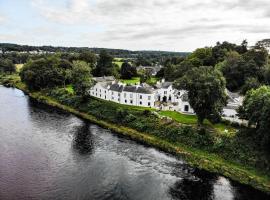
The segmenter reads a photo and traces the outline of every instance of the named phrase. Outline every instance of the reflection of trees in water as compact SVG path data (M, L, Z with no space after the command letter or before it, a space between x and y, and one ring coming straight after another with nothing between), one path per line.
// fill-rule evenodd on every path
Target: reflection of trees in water
M201 170L195 169L193 173L190 174L190 178L184 178L181 180L177 181L174 185L169 188L169 194L171 195L172 199L187 200L210 200L214 198L213 191L213 185L217 177L214 175L205 171Z
M85 122L82 122L84 123L80 126L76 128L75 132L75 136L73 144L73 147L79 154L84 155L88 155L93 153L94 147L93 136L89 128L90 127L89 123Z
M265 200L270 199L270 195L268 195L265 193L261 192L257 190L256 190L250 186L246 185L240 185L240 184L236 182L231 180L232 181L230 181L233 188L234 194L234 200Z

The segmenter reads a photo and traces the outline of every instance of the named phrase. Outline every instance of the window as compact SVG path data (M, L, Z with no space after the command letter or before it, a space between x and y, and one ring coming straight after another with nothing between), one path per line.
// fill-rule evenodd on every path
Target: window
M148 102L148 106L152 105L150 104L152 103Z
M142 105L142 102L140 100L139 104Z
M101 98L101 93L100 96Z
M189 106L187 105L184 106L184 111L187 112L189 111Z
M114 95L114 92L110 93L113 95Z
M125 100L125 103L127 103L127 100Z
M96 90L97 92L97 87Z
M106 95L105 98L106 100Z
M96 95L97 97L97 92Z
M118 93L118 97L120 97L120 93Z
M142 99L142 95L140 95L140 99Z
M130 104L133 104L133 100L130 100Z
M106 94L106 89L105 92Z
M114 100L114 97L111 98Z
M119 103L120 101L120 99L118 98Z
M167 91L164 91L165 96L167 93Z
M151 96L148 96L148 100L151 100Z
M133 98L133 94L130 94L130 98Z
M124 98L126 98L126 93L124 93Z
M101 94L101 90L100 88L100 92Z

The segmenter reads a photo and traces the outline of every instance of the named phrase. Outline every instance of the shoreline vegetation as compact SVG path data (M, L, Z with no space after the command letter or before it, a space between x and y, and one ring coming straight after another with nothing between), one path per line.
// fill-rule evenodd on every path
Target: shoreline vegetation
M107 103L103 101L92 98L87 105L82 103L77 99L73 98L69 99L66 95L72 93L69 88L63 90L31 92L27 89L26 85L20 81L20 76L16 75L0 76L0 84L10 87L14 87L21 90L37 101L73 114L109 130L137 141L157 148L166 152L181 156L186 162L192 166L225 176L231 179L250 186L268 193L270 193L270 179L269 172L261 167L256 167L257 163L253 160L259 155L243 155L238 152L225 152L232 149L225 147L216 147L217 149L224 148L224 152L220 153L219 150L208 149L208 143L196 146L198 142L208 141L205 138L212 137L214 133L209 134L205 132L201 133L195 126L182 124L173 120L161 119L150 110L131 108L124 108L114 103ZM142 116L141 123L136 118L137 114ZM224 136L220 139L229 140L231 136ZM247 164L242 161L247 159L247 156L251 157ZM127 116L126 121L122 122L123 116ZM94 109L90 112L85 111L90 108ZM144 120L149 120L147 126L144 122ZM229 154L236 154L230 159ZM236 151L240 147L234 147ZM159 125L155 123L163 123ZM110 116L109 113L115 116ZM102 111L98 110L100 107ZM245 152L245 149L241 151Z

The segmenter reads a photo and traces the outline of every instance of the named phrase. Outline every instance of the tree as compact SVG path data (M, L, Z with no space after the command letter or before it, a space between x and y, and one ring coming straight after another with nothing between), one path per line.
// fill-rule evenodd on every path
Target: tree
M257 42L255 46L264 47L266 49L270 49L270 39L264 39L262 40Z
M175 85L176 89L184 89L188 91L188 96L189 102L191 106L194 110L198 118L198 124L203 124L204 119L213 119L213 116L219 117L221 115L223 107L227 104L227 97L225 92L225 88L226 82L220 71L216 70L212 67L207 66L203 66L198 68L194 68L190 70L180 79L176 80Z
M268 149L269 148L270 138L270 87L268 86L262 86L257 89L253 89L247 92L247 93L243 102L243 105L239 107L238 112L238 114L240 118L248 120L250 126L256 127L255 128L257 136L257 137L262 145L268 145Z
M140 74L140 83L142 83L149 82L151 79L151 71L149 70L145 70L144 72Z
M95 54L90 51L82 51L82 54L81 52L79 56L79 60L80 60L84 61L90 64L91 68L94 68L96 66L97 58Z
M225 60L221 63L218 64L223 74L226 79L227 87L228 89L233 91L237 90L243 85L245 81L245 77L244 70L245 64L244 60L240 54L238 52L234 51L227 52Z
M10 59L0 59L0 72L6 73L10 73L10 74L16 71L16 67L15 66Z
M120 72L122 80L123 79L130 79L134 76L136 76L137 72L135 67L131 66L128 62L124 62L121 67Z
M114 70L115 66L113 64L113 57L107 53L108 52L104 50L100 53L96 68L95 69L93 73L96 76L108 76L113 75Z
M74 89L75 93L79 96L85 97L88 95L88 91L92 85L93 83L92 79L91 70L90 64L83 61L73 61L72 66L72 82Z
M35 60L31 60L26 63L22 69L20 73L20 76L23 82L25 82L29 89L39 90L45 88L50 88L58 86L62 86L64 85L67 78L65 77L65 73L64 71L70 68L71 68L71 64L66 61L61 60L60 57L56 56L51 56L47 57Z
M195 67L204 66L213 66L215 65L212 54L212 48L206 47L204 48L200 48L196 49L193 53L188 56L188 60L189 59L194 62L195 65L198 65Z
M246 79L245 83L242 88L241 91L242 94L246 94L246 92L252 89L256 89L260 87L260 83L257 78L251 77L250 77Z

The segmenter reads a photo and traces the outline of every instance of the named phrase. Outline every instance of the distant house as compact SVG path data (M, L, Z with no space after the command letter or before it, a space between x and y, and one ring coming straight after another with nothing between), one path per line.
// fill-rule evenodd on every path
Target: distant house
M228 90L226 90L226 93L229 99L228 98L228 103L225 108L224 106L223 112L223 116L225 117L232 118L238 118L237 115L237 111L238 107L242 105L243 101L243 98L245 98L238 93L235 93L231 92Z
M178 90L173 87L173 82L167 82L163 79L162 81L158 81L153 87L147 84L131 85L127 85L117 81L114 77L110 76L106 77L94 77L95 85L89 90L89 94L94 97L122 104L128 105L148 107L155 108L161 110L168 110L177 111L183 113L191 114L195 114L194 110L190 105L188 99L188 92L184 90ZM227 106L223 110L223 116L228 118L237 119L237 114L236 110L242 103L243 97L236 93L233 93L226 90L229 100Z
M154 76L161 70L163 66L159 65L154 65L156 66L139 66L137 67L137 71L143 70L150 71L150 73L153 77Z

